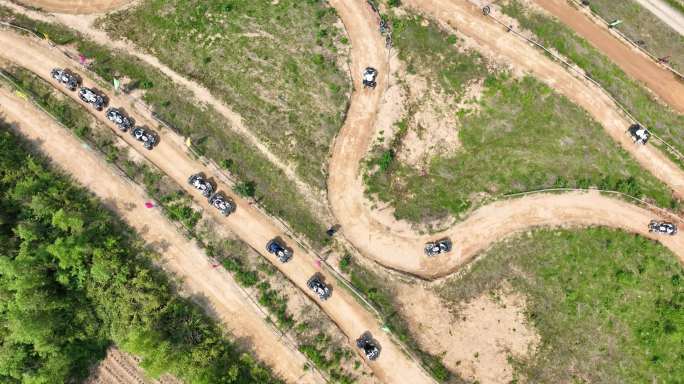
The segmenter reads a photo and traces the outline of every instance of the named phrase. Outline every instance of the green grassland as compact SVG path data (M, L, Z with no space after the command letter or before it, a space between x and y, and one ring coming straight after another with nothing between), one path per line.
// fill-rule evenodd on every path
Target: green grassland
M232 130L229 123L211 107L200 105L189 95L179 91L179 87L160 72L137 59L119 51L112 51L85 39L74 31L56 24L40 22L12 13L9 9L0 7L0 18L39 33L47 33L54 42L61 45L72 45L89 58L93 60L90 68L110 84L114 77L125 77L131 80L127 85L128 90L140 89L144 91L143 100L152 107L157 116L168 123L181 134L192 138L194 149L221 164L242 183L252 183L255 187L255 197L268 212L285 220L297 232L306 236L315 246L320 246L328 241L324 226L313 215L304 198L300 196L293 184L288 182L284 173L269 162L260 152Z
M644 48L657 57L670 56L670 62L672 66L681 72L684 68L684 36L682 36L653 14L634 0L617 1L613 0L591 0L590 7L592 11L608 21L618 19L624 21L615 28L622 32L635 42L640 40L644 42ZM684 4L675 0L665 0L676 9L684 12Z
M101 24L112 36L127 38L152 53L173 69L205 85L235 111L241 114L248 128L255 131L277 155L294 163L300 176L316 187L325 188L327 163L331 143L342 124L348 101L349 78L336 64L343 60L336 47L344 38L335 24L338 20L334 10L323 1L282 0L277 2L266 0L205 1L197 0L146 0L139 6L107 16ZM221 143L221 136L209 136L206 140Z
M527 298L526 317L542 338L535 354L528 359L520 360L512 359L519 382L554 383L681 383L684 371L684 271L674 255L658 243L620 231L601 228L591 228L582 230L540 230L497 244L480 256L466 272L445 282L437 291L457 310L470 299L494 292L506 285Z
M684 116L675 112L670 108L656 101L649 91L628 76L616 65L586 41L578 36L571 30L556 20L543 15L526 8L516 0L508 0L501 3L503 12L518 20L522 28L529 30L535 34L542 44L553 48L583 69L596 81L600 84L633 115L639 120L682 153L684 153ZM681 37L673 33L668 37L674 40L680 39L679 47L684 50L684 42ZM600 2L609 3L619 6L633 2L630 1ZM678 160L679 165L684 167L684 163Z
M430 159L425 170L420 170L396 160L396 153L402 149L402 132L408 129L405 121L399 122L398 133L389 146L377 145L367 160L365 179L368 193L395 206L397 218L418 222L461 214L477 203L474 196L482 192L494 197L505 194L554 187L595 187L620 191L637 196L646 196L660 205L668 207L676 204L669 189L639 167L605 132L586 112L532 77L512 78L506 71L490 69L486 59L475 52L461 49L457 40L438 29L434 24L423 26L418 18L394 19L394 42L409 70L423 75L456 100L462 97L465 85L475 80L482 79L484 87L478 110L453 111L458 120L461 148L451 155L440 155Z

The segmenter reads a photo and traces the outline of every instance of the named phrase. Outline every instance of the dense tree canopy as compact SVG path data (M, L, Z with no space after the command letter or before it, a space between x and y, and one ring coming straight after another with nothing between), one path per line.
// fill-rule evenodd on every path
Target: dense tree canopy
M143 367L152 375L169 372L189 383L268 383L276 381L267 370L227 341L217 325L192 303L176 295L170 282L147 262L150 252L129 228L102 206L100 202L86 191L47 166L44 160L30 152L22 141L8 131L6 125L0 122L0 383L75 383L87 376L89 367L103 357L108 346L113 343L143 358Z

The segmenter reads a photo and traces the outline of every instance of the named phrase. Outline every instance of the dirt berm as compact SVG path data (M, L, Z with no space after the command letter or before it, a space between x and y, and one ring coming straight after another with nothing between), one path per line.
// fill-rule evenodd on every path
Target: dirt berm
M81 102L76 93L66 91L67 95L88 108L100 120L106 124L125 141L185 189L206 212L224 223L227 228L253 247L285 274L291 281L317 302L320 306L349 338L350 345L357 351L355 339L365 331L370 331L382 347L381 357L369 365L378 378L389 383L409 382L414 383L434 382L416 362L406 355L382 329L378 319L362 306L350 292L335 283L335 278L326 271L322 271L327 281L335 286L333 297L322 304L306 286L307 279L320 269L317 257L297 245L267 216L244 200L232 193L230 188L222 179L217 170L205 166L199 161L192 158L185 148L183 138L166 129L160 130L160 144L151 151L144 150L129 134L121 132L106 119L103 113L99 113ZM0 30L0 44L3 48L0 56L39 75L60 89L65 89L50 79L50 70L54 67L68 67L81 75L85 86L95 86L94 81L55 49L51 49L44 41L20 36L12 32ZM195 172L202 172L217 183L219 189L236 202L237 210L229 218L224 218L187 184L187 178ZM265 243L276 237L282 237L294 251L294 258L283 265L265 250ZM110 105L124 108L137 121L137 125L157 126L150 118L138 112L130 105L128 98L109 93ZM196 270L191 273L199 273L201 279L205 272Z

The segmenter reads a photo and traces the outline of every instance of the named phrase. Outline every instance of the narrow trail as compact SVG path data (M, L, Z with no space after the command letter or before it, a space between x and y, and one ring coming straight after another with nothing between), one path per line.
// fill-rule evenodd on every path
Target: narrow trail
M74 91L64 93L93 112L94 116L110 127L122 139L184 188L204 210L205 214L211 215L265 257L323 309L349 339L350 346L356 351L355 338L369 330L382 347L381 358L368 364L378 378L386 383L431 383L435 382L422 370L419 364L406 355L382 329L378 320L365 309L350 292L335 283L335 278L325 270L321 270L318 258L301 248L284 233L271 219L231 191L216 171L191 158L183 143L183 138L166 129L159 130L160 143L153 151L147 151L127 133L122 133L105 118L104 113L99 113L82 103ZM3 47L0 56L39 75L59 89L65 89L50 79L50 70L54 67L68 67L81 76L85 86L92 86L95 82L85 73L74 67L61 55L48 47L44 41L25 37L6 31L0 31L0 43ZM229 218L224 218L187 184L188 175L201 171L216 182L218 189L237 203L237 209ZM306 282L315 272L321 272L326 280L333 284L334 294L329 300L322 302L306 287ZM265 251L265 243L276 237L283 238L294 251L294 259L284 264ZM126 97L110 94L110 105L122 107L141 125L155 126L149 119L130 106ZM191 268L191 274L201 280L207 272ZM79 158L78 164L84 164Z
M684 82L678 80L674 74L656 63L643 53L612 34L608 28L595 22L591 16L569 4L566 0L533 0L540 6L570 28L609 58L631 77L643 83L664 102L680 113L684 113ZM681 27L684 28L684 21Z
M662 21L682 36L684 36L684 15L662 0L634 0L655 15Z
M647 223L657 215L642 208L594 193L547 194L499 202L480 208L464 221L444 232L428 236L416 234L406 223L389 218L381 218L365 204L364 188L359 168L375 134L374 119L387 79L382 76L375 91L359 90L354 92L347 120L335 142L330 168L328 184L329 196L333 211L341 225L343 234L361 253L385 266L426 278L432 279L450 274L491 244L515 233L538 225L603 225L622 229L660 240L684 261L684 239L653 237L647 232ZM611 137L636 158L642 166L672 187L678 196L684 196L684 172L653 146L636 147L625 132L630 123L603 92L589 83L570 74L563 68L483 16L480 10L460 0L405 0L404 4L420 9L437 18L448 22L458 30L474 39L483 49L502 54L516 65L530 72L590 112L604 127ZM351 39L354 75L358 76L361 67L367 62L379 66L381 75L386 67L376 63L384 59L376 53L375 59L368 56L370 52L386 52L378 40L377 27L361 12L348 12L336 2L332 2L346 26ZM422 253L425 241L446 236L451 237L456 249L450 254L429 259ZM355 85L361 81L355 77Z
M160 263L164 269L181 278L183 293L206 299L208 312L220 321L230 333L250 344L259 358L271 367L277 375L292 383L321 383L325 380L314 371L304 371L305 358L293 348L285 345L283 340L266 325L264 316L245 295L229 273L224 270L212 267L203 250L183 235L163 214L159 209L148 209L143 205L148 196L142 188L119 175L95 152L85 147L73 136L36 107L0 86L0 112L8 122L14 125L14 129L30 140L53 161L83 185L93 192L140 234L147 243L164 248L160 253Z
M121 7L133 1L134 0L16 0L16 2L47 11L54 12L77 14L82 14L101 13L113 10Z
M296 186L298 191L318 213L328 212L327 206L322 203L326 199L325 192L313 187L302 180L296 172L293 165L288 164L272 152L270 148L245 125L241 115L237 113L212 94L210 90L193 80L186 78L163 63L156 57L147 53L131 42L122 40L114 40L104 31L93 26L98 15L50 14L29 10L25 8L14 4L9 0L0 0L0 4L5 6L16 12L37 20L62 24L82 33L87 38L101 45L111 49L120 50L138 59L161 72L175 83L187 89L196 100L212 107L230 123L231 128L259 151L272 164L284 173L287 178Z

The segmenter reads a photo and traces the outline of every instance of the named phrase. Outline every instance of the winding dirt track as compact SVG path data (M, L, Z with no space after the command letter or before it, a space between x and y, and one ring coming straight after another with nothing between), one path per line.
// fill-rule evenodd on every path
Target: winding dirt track
M358 91L353 94L347 121L336 140L330 165L328 187L331 206L342 227L345 237L365 255L385 266L427 278L436 278L450 273L493 242L534 225L591 224L611 226L646 235L647 222L655 215L641 208L594 194L542 195L516 200L503 201L478 209L467 220L444 232L429 237L416 234L406 224L387 217L381 217L365 205L359 166L374 136L374 117L387 78L381 77L377 88L373 93ZM601 123L612 138L635 157L641 165L670 186L678 196L684 196L684 172L653 146L636 147L625 132L630 122L617 111L617 106L599 89L586 81L571 75L559 65L483 16L480 10L461 0L405 0L404 4L420 9L437 18L449 23L458 30L474 39L482 49L496 52L537 77L584 108ZM359 57L373 63L367 56L355 56L367 52L367 47L379 33L365 24L351 25L339 9L353 45L355 83L360 84ZM455 251L446 256L428 259L421 249L427 240L449 235L454 240ZM682 259L684 259L684 245L677 239L659 239Z
M113 129L120 137L184 188L209 215L213 215L234 233L261 253L307 294L318 303L321 307L348 337L353 349L357 351L354 340L365 331L370 331L382 347L381 358L368 364L378 378L388 383L432 383L433 381L414 360L410 360L382 329L379 323L347 290L334 284L335 279L325 271L320 271L317 256L308 253L292 241L288 241L285 233L274 224L271 219L231 192L230 188L218 177L217 172L192 159L183 145L183 138L165 129L160 131L161 141L153 151L145 151L129 134L122 134L105 118L104 113L93 112L95 116ZM37 74L53 84L59 89L64 89L50 79L50 70L54 67L69 67L81 75L85 86L92 86L94 82L55 50L49 49L45 42L20 36L14 33L2 30L0 34L0 46L4 46L0 56ZM203 172L214 179L219 189L236 202L238 208L230 217L224 218L192 189L186 184L188 176L196 172ZM316 272L322 272L326 279L335 286L334 296L322 304L306 286L306 280ZM279 263L265 251L265 244L274 237L282 237L294 251L294 258L286 264ZM137 112L129 105L126 98L110 94L110 105L124 107L139 125L157 126L153 121ZM68 96L85 106L74 92L66 92ZM190 274L201 279L206 272L195 270ZM77 157L71 157L80 167L84 163ZM52 131L50 136L60 134Z
M134 0L20 0L17 2L36 8L51 12L79 14L102 13L119 8L133 1Z
M219 319L232 334L251 343L259 358L271 366L278 375L290 382L321 383L325 380L313 371L305 372L302 368L307 361L302 355L287 347L280 338L266 325L264 317L245 295L229 273L222 269L212 268L202 249L193 242L188 240L167 220L159 209L149 209L144 206L147 196L142 188L121 177L97 154L84 146L68 132L55 123L52 119L34 106L4 88L0 88L0 111L8 122L12 123L17 131L32 141L53 161L99 197L137 231L146 242L160 247L161 263L165 269L180 277L184 293L207 299L209 312Z
M678 80L674 74L659 65L650 58L613 35L605 26L597 24L584 12L579 11L565 0L533 0L540 6L572 29L609 58L630 76L635 79L642 82L667 104L680 113L684 113L684 82Z

